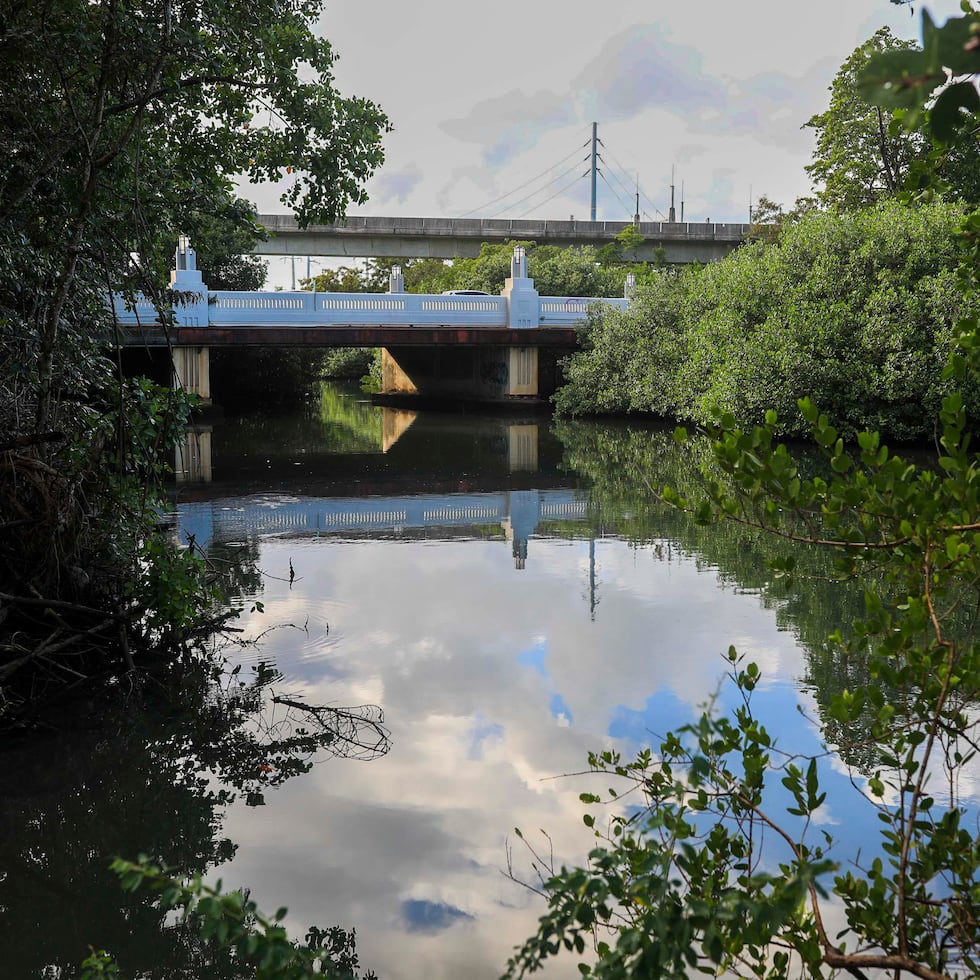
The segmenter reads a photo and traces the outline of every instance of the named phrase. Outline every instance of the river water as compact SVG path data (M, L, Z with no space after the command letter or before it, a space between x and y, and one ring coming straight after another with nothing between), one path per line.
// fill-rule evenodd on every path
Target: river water
M764 671L758 702L767 721L796 753L818 750L825 705L856 667L833 662L821 639L859 612L858 597L826 582L802 580L790 596L769 585L763 565L775 546L732 527L698 528L656 500L650 489L668 483L693 494L703 447L679 450L666 432L653 427L398 411L372 406L355 391L330 387L321 404L287 416L244 415L197 429L181 457L172 516L173 534L207 552L227 601L243 610L220 653L225 667L183 684L180 703L144 690L131 720L53 736L42 752L7 753L5 766L18 788L4 808L0 860L0 933L13 958L2 977L69 976L89 944L113 949L129 976L229 976L168 920L121 893L105 866L112 854L148 853L250 891L262 910L287 906L290 933L301 937L308 925L354 927L362 965L391 980L498 977L513 947L533 932L543 901L531 890L542 867L581 861L593 843L578 794L606 790L586 769L588 752L612 747L628 755L687 720L715 693L726 704L723 655L731 643ZM833 802L816 821L854 849L874 827L874 818ZM844 765L828 765L829 801L851 798ZM570 956L546 972L553 977L578 976Z

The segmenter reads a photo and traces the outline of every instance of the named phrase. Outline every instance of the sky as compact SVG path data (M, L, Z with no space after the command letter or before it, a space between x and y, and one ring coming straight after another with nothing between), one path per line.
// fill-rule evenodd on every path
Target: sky
M592 123L597 122L601 157L597 199L597 220L630 220L635 210L635 184L639 181L641 220L663 220L669 208L673 172L676 215L690 221L747 221L750 202L763 194L787 206L812 190L804 168L812 156L813 133L802 125L828 105L830 81L851 51L886 23L898 37L919 38L920 3L914 14L885 0L765 0L682 2L659 0L614 0L605 4L575 0L535 0L522 4L469 4L439 0L395 4L355 0L330 0L316 29L330 39L338 55L336 85L343 94L371 98L386 111L394 129L384 139L386 161L367 185L369 202L349 208L352 215L589 219L588 157ZM261 212L284 211L274 187L244 187ZM958 13L958 0L934 0L925 6L938 22Z

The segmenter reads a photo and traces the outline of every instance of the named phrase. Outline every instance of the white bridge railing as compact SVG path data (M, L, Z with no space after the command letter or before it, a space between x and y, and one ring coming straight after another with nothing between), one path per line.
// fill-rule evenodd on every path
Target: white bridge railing
M335 324L431 325L464 323L468 325L507 326L507 303L503 297L461 297L421 294L361 294L295 292L281 293L216 292L208 294L209 324L216 326L241 324L313 326Z
M173 309L176 326L199 327L439 326L532 328L537 327L568 327L583 323L592 304L625 310L629 299L539 296L527 274L524 248L516 247L510 276L501 296L462 294L413 294L403 292L403 280L398 266L393 269L389 293L374 294L352 293L209 291L196 267L195 254L186 239L182 238L170 284L185 300ZM128 304L115 293L110 299L119 324L127 326L150 326L158 320L158 310L143 298ZM627 295L634 284L630 278L627 284Z

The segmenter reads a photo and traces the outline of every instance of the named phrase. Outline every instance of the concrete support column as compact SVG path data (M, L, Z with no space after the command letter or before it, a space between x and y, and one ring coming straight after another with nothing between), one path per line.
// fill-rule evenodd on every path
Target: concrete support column
M513 347L508 350L509 367L507 395L526 395L535 396L539 394L538 371L538 347Z
M209 347L174 347L173 352L173 362L176 385L189 394L195 394L208 403L211 403Z
M209 309L207 288L196 265L196 253L186 235L180 235L175 256L175 266L171 273L171 288L175 301L174 322L177 326L192 327L207 327L209 323ZM207 403L211 403L209 348L204 347L173 348L173 362L176 385L188 393L196 395Z

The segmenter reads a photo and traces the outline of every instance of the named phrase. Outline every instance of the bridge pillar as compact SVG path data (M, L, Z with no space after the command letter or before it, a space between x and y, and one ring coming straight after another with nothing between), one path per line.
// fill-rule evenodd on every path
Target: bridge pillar
M176 385L187 393L196 395L206 402L211 402L209 347L173 347L173 363Z
M538 357L539 352L537 347L513 347L508 349L509 368L508 377L507 396L539 396Z

